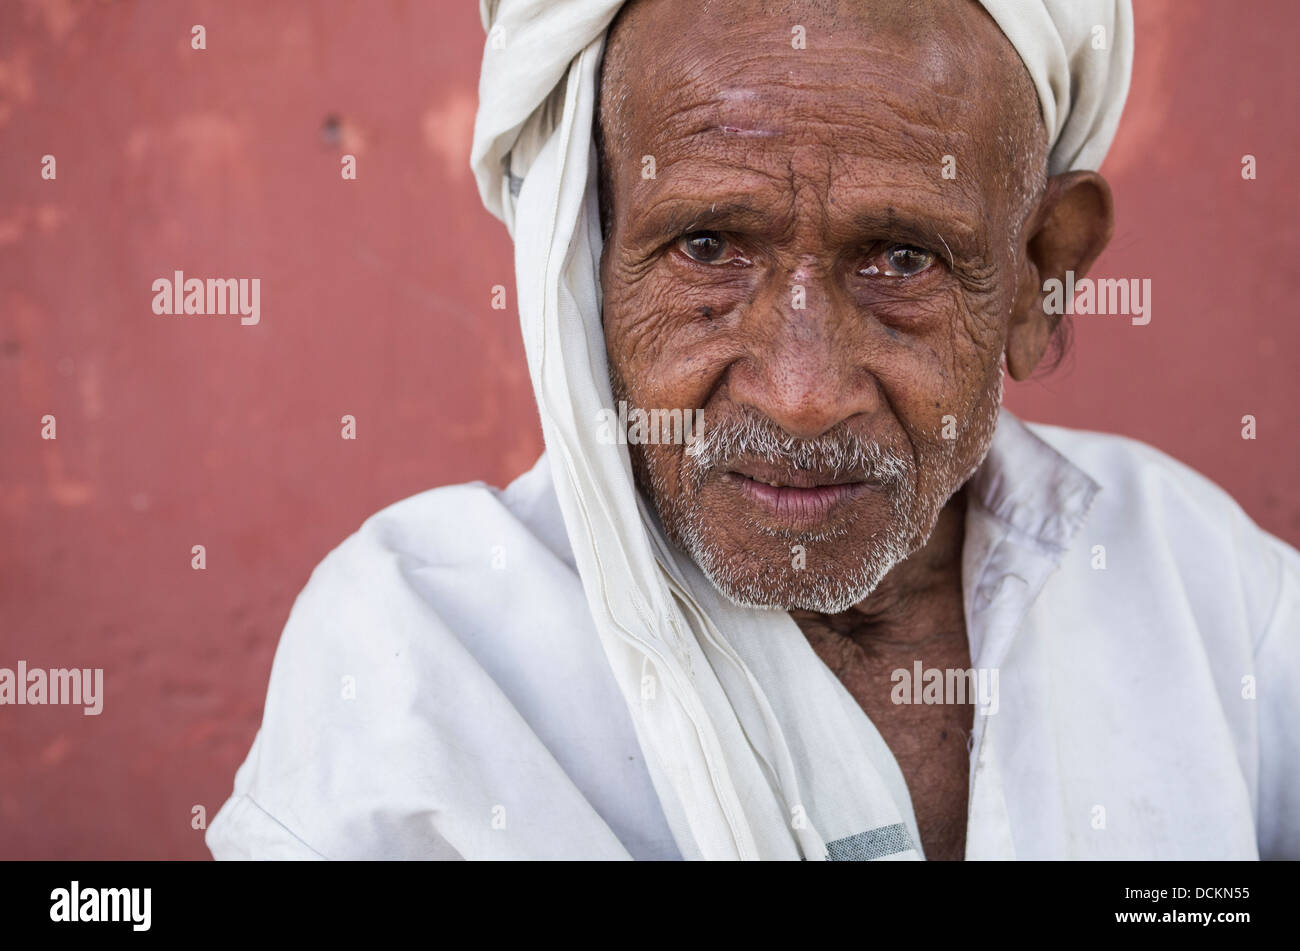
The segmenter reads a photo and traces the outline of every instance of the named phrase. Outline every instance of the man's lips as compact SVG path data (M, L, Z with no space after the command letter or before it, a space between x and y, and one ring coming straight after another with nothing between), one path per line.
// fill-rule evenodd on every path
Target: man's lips
M779 470L747 465L725 473L724 481L738 488L748 502L791 528L800 529L812 528L823 524L836 508L862 496L873 488L874 484L842 475L819 474L814 472Z
M758 462L746 462L734 463L730 474L740 475L754 481L772 486L808 489L820 487L856 484L862 484L868 482L860 476L842 473L836 474L794 469Z

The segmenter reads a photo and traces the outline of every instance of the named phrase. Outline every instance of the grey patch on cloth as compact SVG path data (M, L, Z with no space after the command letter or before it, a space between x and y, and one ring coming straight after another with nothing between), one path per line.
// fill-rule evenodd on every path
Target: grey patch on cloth
M910 836L904 824L898 823L862 832L827 843L827 861L864 861L876 859L906 851L913 848Z
M507 153L502 159L502 166L503 176L507 179L510 193L513 197L518 197L520 193L523 181L522 177L513 174L511 168L511 153Z

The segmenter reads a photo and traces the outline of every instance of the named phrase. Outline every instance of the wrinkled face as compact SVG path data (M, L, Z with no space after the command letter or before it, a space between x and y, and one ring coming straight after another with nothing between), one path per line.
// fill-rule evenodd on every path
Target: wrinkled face
M605 332L615 398L647 410L697 409L704 434L694 442L628 446L640 487L651 498L668 534L733 601L750 605L838 612L866 598L890 568L926 542L942 507L983 460L1001 401L1001 359L1015 290L1020 231L1043 157L1036 98L1014 50L977 4L841 3L761 15L744 5L637 0L612 31L603 80L604 202L610 211L601 268Z

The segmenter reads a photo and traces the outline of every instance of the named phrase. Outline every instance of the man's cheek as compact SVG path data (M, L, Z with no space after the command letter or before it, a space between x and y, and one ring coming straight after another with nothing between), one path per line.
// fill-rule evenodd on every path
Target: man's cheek
M683 454L676 446L652 445L638 445L629 447L635 458L639 459L641 465L657 490L671 497L676 497L685 494L688 488L683 477Z
M607 338L612 335L617 340L607 340L630 353L657 349L660 341L670 339L689 316L689 306L684 300L680 289L653 273L644 273L629 277L617 273L604 297L605 318L607 329Z
M640 349L673 350L682 355L697 355L702 348L716 348L724 338L734 338L741 329L740 321L751 296L750 277L728 272L684 277L671 262L661 261L657 266L633 280L615 282L619 333L623 346ZM610 312L610 297L606 296L606 313Z
M649 418L652 441L685 444L703 434L711 421L704 407L711 391L732 357L731 351L707 344L695 345L681 334L670 332L645 338L637 344L625 339L618 350L610 349L616 375L624 387L623 398L628 401L628 411L641 408ZM671 441L660 432L660 438L654 438L656 430L662 430L666 425L670 429Z
M978 293L954 295L951 349L960 366L968 370L970 376L980 377L990 361L1000 358L1005 331L1006 317L1000 316L1008 312L1010 303L1002 288Z

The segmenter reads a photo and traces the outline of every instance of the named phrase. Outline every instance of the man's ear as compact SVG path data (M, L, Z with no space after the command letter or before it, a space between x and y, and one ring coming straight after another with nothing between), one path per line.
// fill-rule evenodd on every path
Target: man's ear
M1109 185L1098 172L1084 170L1051 177L1027 228L1026 254L1021 270L1007 335L1006 352L1007 367L1014 380L1024 380L1031 374L1045 353L1052 334L1062 317L1046 312L1044 283L1053 278L1065 284L1067 272L1073 272L1075 280L1082 278L1111 239L1114 227L1113 201Z

